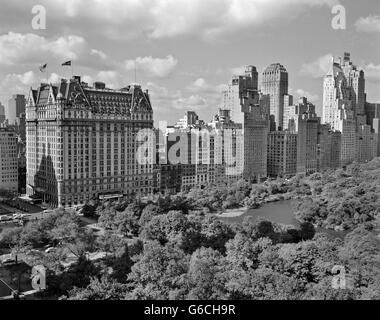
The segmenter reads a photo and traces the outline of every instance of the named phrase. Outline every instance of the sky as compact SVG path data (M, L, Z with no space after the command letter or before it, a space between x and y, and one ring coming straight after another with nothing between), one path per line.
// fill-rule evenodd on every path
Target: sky
M289 91L294 97L305 96L317 106L317 112L321 115L323 75L327 72L332 56L341 57L345 51L350 52L353 63L365 71L367 101L380 103L380 1L375 0L155 0L0 0L0 102L6 105L11 94L28 94L30 87L36 88L40 82L56 82L62 77L72 77L72 68L60 66L67 60L73 60L73 72L87 82L104 81L109 88L117 89L136 82L149 91L154 112L155 126L159 120L165 120L170 124L178 120L188 110L196 111L201 119L209 121L216 112L221 98L221 92L233 75L241 73L246 65L255 65L260 73L271 63L279 62L285 66L289 74ZM344 29L333 29L332 22L337 13L334 9L340 4L344 9L346 17ZM37 29L43 26L43 20L37 19L43 11L35 5L41 5L46 13L46 28ZM48 63L47 73L41 73L38 66Z

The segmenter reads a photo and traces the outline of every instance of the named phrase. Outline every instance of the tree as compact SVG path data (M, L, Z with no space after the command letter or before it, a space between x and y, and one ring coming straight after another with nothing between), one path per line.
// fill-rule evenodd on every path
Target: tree
M226 287L229 293L229 299L270 300L290 300L301 299L303 292L303 286L297 278L293 277L289 277L279 272L262 267L257 269L249 269L251 270L241 272L237 271L232 271L229 275L229 280L226 284Z
M190 299L200 300L217 299L222 299L226 298L224 286L226 280L224 276L225 272L224 259L220 252L210 248L200 248L193 253L191 257L187 277L188 281L189 291L187 298Z
M17 227L15 228L11 228L3 229L1 233L0 234L0 247L10 249L10 248L19 247L23 246L22 237L21 239L22 231L23 231L22 227Z
M227 250L226 254L226 258L229 264L230 269L241 269L246 271L252 268L257 268L259 264L259 254L268 248L272 245L272 241L267 238L260 238L259 240L255 241L244 234L239 233L235 235L234 239L231 239L226 245Z
M124 284L121 284L110 278L104 276L100 279L96 278L92 278L89 284L86 288L80 288L76 287L69 291L69 300L124 300L127 294L128 287Z
M83 215L85 217L93 219L99 217L96 214L96 206L88 204L86 204L82 207L81 212Z
M314 226L310 223L305 222L300 224L300 229L299 234L300 232L300 238L303 240L309 240L313 238L315 234L315 230Z
M226 243L235 236L235 235L231 227L227 224L221 221L214 216L209 215L205 217L205 218L202 222L202 235L204 239L203 246L210 247L223 253L226 251L225 245Z
M69 267L70 268L59 276L60 279L58 291L62 293L62 294L66 294L75 287L83 288L87 286L90 282L92 278L98 276L100 271L98 267L97 267L83 255L81 255L75 264Z
M128 278L132 285L133 289L131 293L131 298L136 299L166 299L178 297L183 295L185 274L188 272L189 257L183 253L183 251L171 245L163 246L157 241L149 241L144 244L144 251L137 259Z
M152 204L148 204L143 210L141 216L139 220L139 223L140 227L144 227L148 222L150 222L153 217L158 215L162 213L158 205Z

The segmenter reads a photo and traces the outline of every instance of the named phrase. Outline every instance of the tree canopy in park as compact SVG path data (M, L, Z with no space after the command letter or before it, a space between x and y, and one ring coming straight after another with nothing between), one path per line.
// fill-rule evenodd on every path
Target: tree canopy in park
M42 250L33 258L48 267L48 290L45 295L75 299L380 299L380 240L378 233L380 226L380 159L375 159L369 163L361 165L353 164L345 169L270 181L256 184L240 181L231 184L213 185L174 195L161 195L144 202L140 199L127 198L112 202L93 203L86 206L86 216L98 218L98 224L105 232L96 236L81 224L79 217L59 209L52 214L38 221L31 222L24 228L4 229L0 235L0 250L21 250L28 252L48 246L56 248L48 254ZM242 224L229 224L219 219L215 214L226 209L262 204L266 201L293 199L295 214L300 223L298 227L283 226L266 220L253 221L246 218ZM318 232L317 227L346 229L347 235L342 239ZM345 287L333 287L336 265L344 268L346 280ZM107 252L107 257L92 262L87 255L92 252ZM60 262L69 256L76 257L75 263L65 267Z

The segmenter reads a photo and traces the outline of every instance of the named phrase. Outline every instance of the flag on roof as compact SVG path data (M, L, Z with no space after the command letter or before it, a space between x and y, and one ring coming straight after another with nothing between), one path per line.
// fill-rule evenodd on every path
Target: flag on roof
M47 63L45 64L40 66L39 68L40 72L44 72L45 71L47 67Z

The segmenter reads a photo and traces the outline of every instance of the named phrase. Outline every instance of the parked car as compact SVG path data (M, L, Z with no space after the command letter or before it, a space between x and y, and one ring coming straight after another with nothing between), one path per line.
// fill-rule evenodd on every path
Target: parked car
M50 247L46 249L45 252L45 253L49 253L55 250L55 248L54 247Z
M0 217L0 221L8 221L12 220L12 217L7 215L3 215L1 216Z

